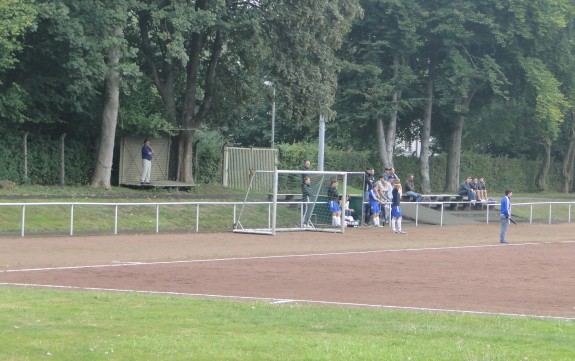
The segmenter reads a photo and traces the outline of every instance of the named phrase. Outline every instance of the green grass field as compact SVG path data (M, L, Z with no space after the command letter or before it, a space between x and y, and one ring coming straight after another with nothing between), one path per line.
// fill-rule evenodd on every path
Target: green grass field
M478 316L340 308L212 300L132 294L112 294L97 292L71 292L3 287L0 296L2 310L0 318L0 360L124 360L252 360L446 360L547 360L575 360L575 322L494 316Z

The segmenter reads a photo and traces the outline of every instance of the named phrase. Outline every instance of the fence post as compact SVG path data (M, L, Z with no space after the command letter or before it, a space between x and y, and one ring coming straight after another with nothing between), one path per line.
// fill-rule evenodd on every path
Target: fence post
M70 214L70 236L74 235L73 234L74 226L74 204L71 205Z
M65 144L64 140L66 136L66 133L63 133L60 138L61 142L61 148L60 169L60 183L63 187L65 184Z
M24 228L25 230L25 212L26 206L24 205L22 206L21 221L21 237L24 237L25 233Z
M27 140L29 133L28 131L24 133L23 138L23 153L24 157L23 168L23 173L24 171L23 177L24 183L28 183L28 155Z

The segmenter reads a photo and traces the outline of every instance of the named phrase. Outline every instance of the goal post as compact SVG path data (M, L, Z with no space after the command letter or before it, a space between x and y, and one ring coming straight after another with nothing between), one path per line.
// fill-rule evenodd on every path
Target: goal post
M350 176L358 178L358 173L315 171L278 170L274 171L256 171L252 174L243 204L241 206L233 232L267 234L274 235L278 232L295 231L311 231L344 232L347 224L344 209L346 197L348 193L348 182ZM340 205L341 213L336 217L328 202L339 196L335 203ZM353 181L361 184L364 178ZM331 185L332 190L328 191Z

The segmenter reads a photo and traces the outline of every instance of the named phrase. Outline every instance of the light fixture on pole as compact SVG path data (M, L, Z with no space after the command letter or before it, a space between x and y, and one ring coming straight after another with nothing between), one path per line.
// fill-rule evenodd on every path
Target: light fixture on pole
M274 83L270 81L264 81L264 85L272 88L272 93L273 91L272 98L272 114L271 135L271 148L274 149L275 147L275 117L276 113L275 106L275 96L276 88Z

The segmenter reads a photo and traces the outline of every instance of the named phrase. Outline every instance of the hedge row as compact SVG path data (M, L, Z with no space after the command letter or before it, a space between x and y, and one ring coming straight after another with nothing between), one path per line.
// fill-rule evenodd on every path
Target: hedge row
M517 192L538 192L535 180L541 164L535 161L502 157L493 158L485 155L463 153L461 158L460 169L461 182L466 176L479 177L484 177L489 188L494 191L502 192L509 187ZM335 150L327 147L324 153L324 170L363 172L367 166L373 166L376 170L376 174L382 171L377 154L369 152ZM318 154L317 145L313 144L279 145L279 169L301 169L305 160L311 160L313 164ZM445 185L447 159L445 154L433 157L430 161L430 176L432 193L442 193ZM396 156L394 160L394 166L400 178L405 177L410 173L414 173L416 188L419 183L419 159L412 156ZM561 182L560 173L560 163L554 163L547 178L547 190L554 191L559 191Z
M540 164L535 161L500 157L494 158L476 154L463 154L461 160L461 178L468 176L484 177L490 189L501 192L508 187L520 192L537 192L535 181ZM28 177L27 182L32 184L49 185L59 184L60 168L60 140L31 135L28 138ZM66 184L73 185L88 184L93 170L95 155L95 144L66 138L65 161ZM326 147L324 158L324 170L363 172L367 166L373 166L378 174L381 171L376 153L363 151L344 151ZM22 136L6 135L0 147L0 180L7 180L19 183L25 183L23 168L24 162ZM199 143L196 156L197 162L194 169L196 182L218 184L221 180L221 172L222 150L221 145L210 143ZM316 161L318 152L317 144L279 144L278 148L279 152L279 169L301 169L304 161L308 159L312 161L312 168L317 169ZM439 155L430 159L430 177L433 194L442 192L445 182L446 155ZM403 177L412 172L416 177L416 185L419 184L419 172L418 159L414 157L399 156L393 160L398 176ZM553 164L548 179L548 190L556 191L560 189L560 164ZM117 183L117 171L113 173L112 183L115 177Z

